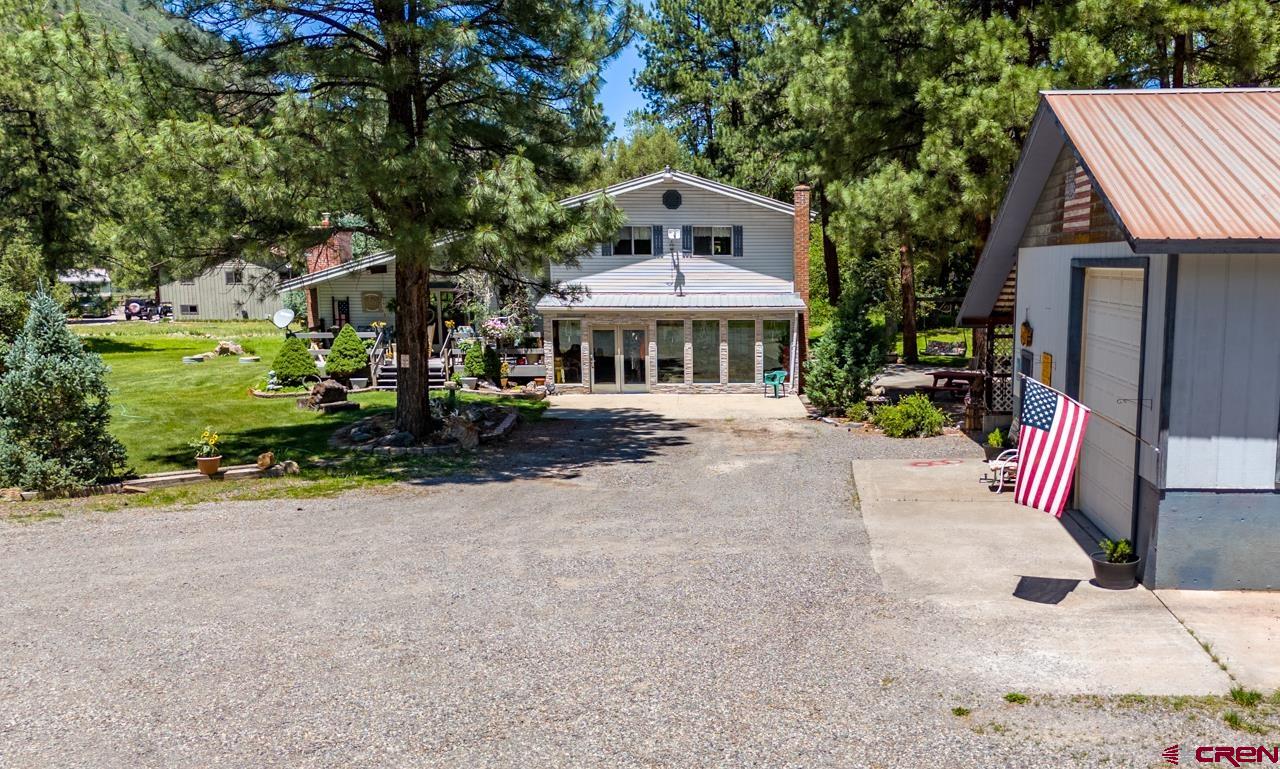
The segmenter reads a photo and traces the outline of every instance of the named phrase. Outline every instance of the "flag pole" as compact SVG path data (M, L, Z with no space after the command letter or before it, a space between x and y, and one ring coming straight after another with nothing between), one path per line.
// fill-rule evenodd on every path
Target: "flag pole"
M1158 454L1161 453L1159 447L1151 444L1143 439L1142 437L1125 426L1092 408L1085 404L1081 404L1088 408L1092 416L1100 419L1112 425L1123 432L1129 435L1139 442L1149 447ZM1018 372L1018 376L1023 379L1028 379L1066 398L1071 398L1068 395L1022 372Z

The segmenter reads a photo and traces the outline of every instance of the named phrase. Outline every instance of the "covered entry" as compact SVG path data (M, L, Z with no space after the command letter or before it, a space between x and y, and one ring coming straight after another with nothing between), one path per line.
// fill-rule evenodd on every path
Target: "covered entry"
M1111 538L1132 538L1136 481L1137 435L1139 431L1145 271L1139 268L1106 268L1084 267L1080 333L1079 399L1100 418L1091 418L1084 438L1075 486L1077 506Z

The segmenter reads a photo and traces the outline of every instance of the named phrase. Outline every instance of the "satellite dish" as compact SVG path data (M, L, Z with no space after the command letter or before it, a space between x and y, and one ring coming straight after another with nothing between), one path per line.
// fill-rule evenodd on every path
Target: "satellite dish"
M272 317L272 323L281 329L286 329L293 321L295 317L295 312L287 308L283 308L274 313Z

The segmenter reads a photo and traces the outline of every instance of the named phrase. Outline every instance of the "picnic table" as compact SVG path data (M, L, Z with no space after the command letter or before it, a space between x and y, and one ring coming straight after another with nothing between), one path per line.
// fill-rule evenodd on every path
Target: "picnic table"
M936 394L943 393L962 396L970 392L974 385L982 380L984 376L983 372L971 370L958 370L949 369L931 371L927 374L933 378L932 384L918 386L916 390L927 394L931 397Z

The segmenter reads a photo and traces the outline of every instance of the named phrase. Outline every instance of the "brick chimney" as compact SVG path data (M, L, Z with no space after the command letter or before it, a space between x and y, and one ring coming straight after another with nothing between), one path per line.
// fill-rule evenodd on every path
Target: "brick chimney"
M803 388L803 367L807 357L807 340L808 336L810 268L809 256L810 244L810 209L811 187L805 183L794 187L793 250L794 291L805 302L805 310L801 311L799 327L797 331L797 369L799 373L797 387Z
M307 273L312 273L340 265L352 259L352 233L348 231L332 232L325 242L305 251L305 264ZM307 311L307 328L316 329L322 325L319 313L317 289L313 286L306 289ZM319 228L330 229L332 224L329 213L324 213Z

